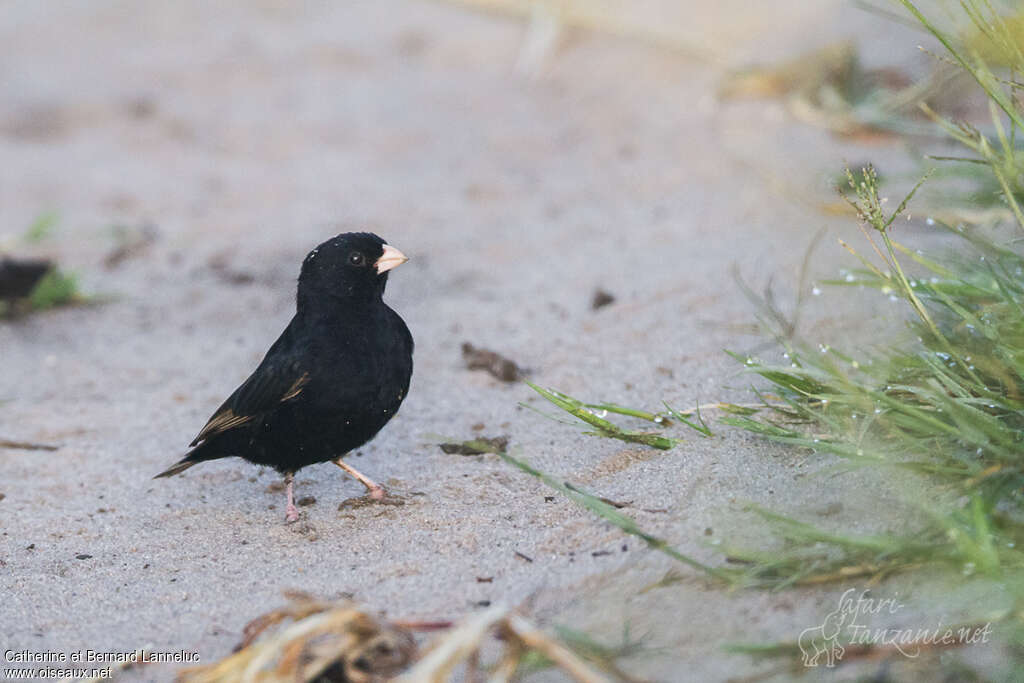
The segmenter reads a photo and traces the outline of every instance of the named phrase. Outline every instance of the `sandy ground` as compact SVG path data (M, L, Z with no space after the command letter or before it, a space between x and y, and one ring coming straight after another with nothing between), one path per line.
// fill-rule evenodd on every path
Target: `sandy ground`
M776 101L722 105L713 96L724 65L789 55L847 36L858 37L868 62L914 64L917 36L837 2L718 3L645 3L637 16L692 36L702 59L621 37L576 31L530 75L515 70L526 32L523 21L435 2L304 3L300 10L273 3L21 2L0 9L0 236L8 248L41 211L60 212L55 235L21 251L54 256L109 302L0 323L0 437L60 444L56 453L0 450L0 646L37 651L195 650L207 662L229 653L244 624L294 588L329 597L351 594L368 607L398 617L457 618L489 602L522 603L545 625L568 624L614 642L627 626L651 649L625 662L636 675L659 680L724 680L772 669L722 649L729 642L786 640L819 623L847 586L767 593L721 591L496 459L442 454L436 438L507 434L523 459L617 501L646 528L705 561L720 563L714 542L759 542L765 530L738 512L751 500L852 531L899 525L903 512L888 482L829 472L816 460L725 428L662 453L589 437L517 406L537 399L525 385L506 385L463 367L459 347L464 340L503 352L531 370L533 379L582 397L648 407L748 399L746 379L721 349L754 349L751 308L729 274L733 264L760 287L772 277L780 294L791 298L803 252L818 228L856 239L853 223L814 211L843 160L899 163L905 153L896 147L849 145L793 121ZM413 258L392 276L387 299L405 317L418 343L413 388L399 416L350 462L408 498L405 507L337 508L362 488L330 464L308 468L297 477L299 495L316 497L297 525L285 526L277 476L237 460L208 463L170 481L149 478L177 459L211 411L250 371L291 315L298 264L317 242L348 229L373 229ZM999 599L980 584L937 600L950 586L916 576L876 587L879 595L897 594L905 609L881 622L923 627L962 619L965 607ZM842 338L868 316L885 317L884 305L872 300L853 315L830 292L809 302L806 327ZM111 268L104 265L115 225L156 230L156 241ZM850 263L829 238L813 267L818 278ZM597 286L615 294L615 304L594 312L588 304ZM666 588L642 590L675 567L684 579ZM173 670L155 666L128 678L169 680ZM870 664L826 676L838 681L879 668ZM981 662L999 653L980 646L968 654Z

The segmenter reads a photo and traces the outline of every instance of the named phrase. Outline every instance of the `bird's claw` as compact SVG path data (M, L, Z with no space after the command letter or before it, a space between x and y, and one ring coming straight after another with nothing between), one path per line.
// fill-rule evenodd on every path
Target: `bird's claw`
M393 494L381 487L377 487L368 491L365 495L344 500L339 505L338 510L361 508L372 505L378 505L400 506L405 505L405 498L396 494Z
M296 507L290 504L286 510L286 524L290 524L299 521L299 514Z

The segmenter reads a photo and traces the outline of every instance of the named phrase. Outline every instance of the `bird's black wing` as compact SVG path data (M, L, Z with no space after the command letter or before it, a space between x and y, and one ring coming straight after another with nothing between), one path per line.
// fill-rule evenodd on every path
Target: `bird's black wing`
M287 332L274 345L254 372L216 411L189 446L193 446L216 435L245 424L283 403L294 399L300 395L310 378L309 372L303 370L301 359L285 351L281 346L289 346Z

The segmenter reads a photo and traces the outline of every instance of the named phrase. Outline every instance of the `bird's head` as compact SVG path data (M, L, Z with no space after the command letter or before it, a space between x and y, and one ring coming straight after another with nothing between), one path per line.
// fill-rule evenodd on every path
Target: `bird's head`
M321 244L310 252L304 260L299 277L299 302L307 295L314 297L326 296L368 302L379 299L384 291L389 271L405 262L408 258L377 235L370 233L343 233Z

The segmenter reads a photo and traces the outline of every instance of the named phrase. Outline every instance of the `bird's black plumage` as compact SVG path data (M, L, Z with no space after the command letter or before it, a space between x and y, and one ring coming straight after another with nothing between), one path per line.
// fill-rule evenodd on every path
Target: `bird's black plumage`
M233 456L278 469L291 481L291 474L305 466L337 459L371 439L394 416L407 393L412 372L413 339L404 321L382 300L389 270L407 259L373 233L345 233L321 244L305 258L298 278L297 312L251 376L220 406L192 443L193 448L183 459L157 477L170 476L203 461Z

